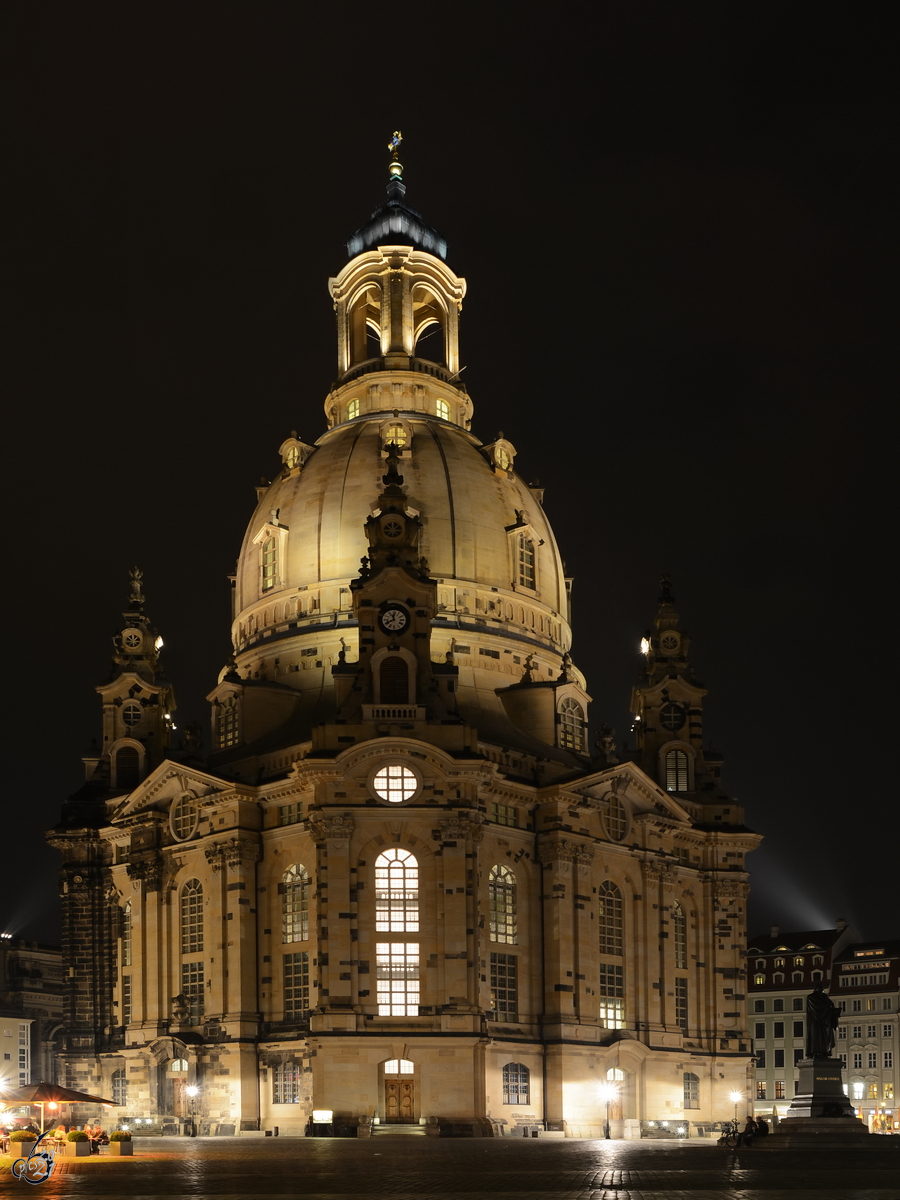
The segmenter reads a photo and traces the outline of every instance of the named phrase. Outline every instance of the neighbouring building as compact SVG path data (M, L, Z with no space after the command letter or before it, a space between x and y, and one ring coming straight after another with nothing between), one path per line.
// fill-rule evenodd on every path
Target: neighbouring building
M703 749L704 696L667 580L643 648L644 675L633 696L638 750L625 756L604 726L595 751L587 743L587 684L571 656L570 583L538 489L516 472L516 447L503 435L483 444L472 431L473 403L459 376L458 318L467 284L446 264L446 242L406 202L401 165L392 159L386 202L348 242L349 261L329 283L337 320L338 378L325 401L326 431L312 444L293 433L281 442L274 480L261 484L232 580L232 652L211 692L213 752L201 757L197 731L173 747L174 692L160 665L161 640L146 613L139 571L115 640L113 672L100 686L103 730L82 788L48 837L61 853L64 947L70 975L62 1068L69 1085L113 1096L146 1128L176 1129L195 1109L202 1131L304 1133L312 1110L332 1111L336 1130L421 1122L444 1134L493 1136L543 1126L575 1136L602 1136L608 1083L613 1136L636 1137L643 1128L693 1129L731 1116L730 1092L746 1087L751 1045L746 1013L746 855L760 842L720 783L721 758Z
M900 1132L897 1103L898 1012L900 1008L900 940L847 944L835 957L832 970L830 994L840 1010L837 1049L845 1068L848 1093L859 1117L867 1122L870 1130Z
M0 1087L4 1080L12 1087L39 1081L55 1082L62 1027L64 971L61 948L4 934L0 939L0 1031L3 1041L0 1063Z

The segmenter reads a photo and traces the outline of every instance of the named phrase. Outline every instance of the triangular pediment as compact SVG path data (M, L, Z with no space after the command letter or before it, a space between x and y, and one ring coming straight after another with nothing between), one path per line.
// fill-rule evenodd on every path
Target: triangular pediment
M124 799L119 801L119 807L109 815L113 825L151 810L165 811L176 798L186 794L192 795L201 807L206 803L214 803L225 794L235 791L235 785L207 773L195 767L167 760L162 763Z
M692 818L675 797L663 789L634 763L628 762L613 765L580 781L575 785L568 785L571 790L592 800L602 801L612 794L628 801L634 815L644 812L655 813L687 825L692 825Z

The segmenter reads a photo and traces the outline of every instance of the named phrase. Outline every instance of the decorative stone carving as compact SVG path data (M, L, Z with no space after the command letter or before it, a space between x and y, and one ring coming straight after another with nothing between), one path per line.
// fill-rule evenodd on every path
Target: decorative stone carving
M593 861L594 853L589 847L565 839L555 842L546 842L541 845L538 858L542 864L559 863L575 863L584 872Z
M338 817L311 818L311 828L315 842L320 843L327 840L339 839L348 840L353 834L354 824L353 819Z
M206 848L205 853L207 861L215 873L225 867L232 869L241 869L253 866L261 858L261 846L257 840L247 838L235 837L226 841L220 842Z
M139 889L142 883L146 891L156 891L160 888L162 876L162 864L158 856L154 855L135 862L128 863L127 873L133 884L135 891Z
M184 993L180 993L171 999L171 1015L173 1020L180 1023L187 1021L190 1015L190 1001Z
M678 878L676 873L667 863L653 862L643 862L642 869L645 880L648 884L657 883L668 889L674 887Z
M462 841L466 840L479 841L482 837L484 832L481 814L472 814L471 816L442 819L439 823L440 827L440 841Z
M721 880L715 882L714 887L716 899L722 899L731 900L745 897L749 895L749 888L746 883L738 880Z

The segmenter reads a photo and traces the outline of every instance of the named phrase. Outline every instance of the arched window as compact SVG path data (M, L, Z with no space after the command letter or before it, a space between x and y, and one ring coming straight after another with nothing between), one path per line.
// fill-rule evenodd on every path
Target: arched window
M289 867L283 875L281 884L282 898L282 913L283 943L306 941L309 937L309 901L310 877L305 867L298 863Z
M238 744L238 705L236 697L230 696L223 699L219 704L217 718L217 735L219 748L225 748Z
M535 587L535 553L533 540L524 534L519 534L516 540L517 568L516 575L518 585L532 589Z
M512 871L505 866L496 865L491 868L489 878L489 924L491 940L508 944L517 944L516 878Z
M803 956L795 956L794 961L794 967L803 967L805 961Z
M407 427L403 424L399 422L392 422L383 430L383 440L385 447L393 444L401 449L405 447L409 439L409 433Z
M273 1069L273 1104L300 1104L301 1064L295 1061L278 1063Z
M356 418L360 415L360 402L358 398L354 398L349 401L347 408L347 420L352 420Z
M680 904L676 902L673 907L673 922L675 961L676 969L686 969L687 965L686 930L686 922L684 912Z
M754 985L759 986L763 986L765 983L765 974L756 974L754 977Z
M130 899L125 905L122 911L122 967L128 967L132 965L132 907Z
M192 954L203 951L203 887L197 879L191 879L183 886L181 894L181 942L182 954Z
M270 590L274 587L277 581L277 544L275 536L264 539L261 546L261 584L263 592Z
M117 789L131 790L137 786L140 781L140 757L137 749L130 746L123 746L117 751L115 759L116 775L116 781L115 785Z
M683 1107L686 1109L696 1109L700 1107L699 1100L699 1078L696 1074L689 1072L685 1072L683 1076Z
M385 704L410 704L409 668L405 659L399 655L394 654L388 656L381 661L379 678L380 684L380 703Z
M520 1063L508 1063L502 1067L503 1104L530 1104L530 1077L528 1068Z
M559 746L581 752L584 746L584 712L580 704L572 697L566 697L561 703L559 709Z
M398 848L392 848L379 855L375 864L376 911L376 931L381 932L419 932L418 865L416 858L408 851Z
M609 839L616 842L622 841L627 833L628 825L628 815L624 805L618 797L610 794L607 798L607 807L601 816Z
M802 982L803 978L803 972L798 971L794 971L792 974L792 982L797 983Z
M672 792L683 792L688 790L688 761L687 754L680 750L671 750L665 755L666 777L666 790Z
M439 398L436 402L436 414L438 418L449 421L450 417L450 410L448 402Z
M623 951L623 903L621 890L612 881L605 881L600 885L598 906L599 928L599 949L602 954L621 955Z
M186 1059L179 1058L171 1061L169 1067L170 1073L174 1074L187 1073L189 1069L189 1065Z
M413 1061L404 1059L387 1060L384 1064L384 1072L385 1076L412 1075L415 1071L415 1066Z
M122 1068L113 1072L111 1081L112 1091L112 1099L114 1104L121 1107L127 1106L127 1079L125 1070Z

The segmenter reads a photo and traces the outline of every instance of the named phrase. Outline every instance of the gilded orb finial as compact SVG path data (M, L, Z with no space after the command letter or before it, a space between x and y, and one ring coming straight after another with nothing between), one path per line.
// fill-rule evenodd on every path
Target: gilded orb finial
M391 160L389 166L389 174L392 179L401 179L403 169L398 157L398 152L399 146L403 139L401 132L398 130L393 132L387 148L391 151Z

